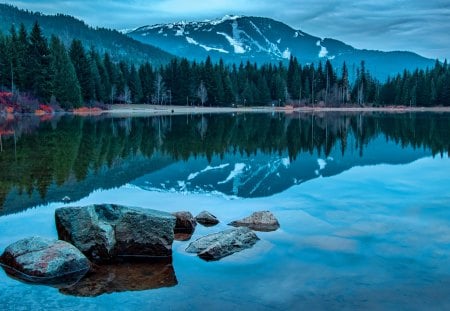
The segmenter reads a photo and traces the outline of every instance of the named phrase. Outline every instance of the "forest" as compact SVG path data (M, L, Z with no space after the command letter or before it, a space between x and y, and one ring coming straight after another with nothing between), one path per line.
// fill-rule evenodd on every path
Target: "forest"
M228 65L223 62L213 63L209 57L203 62L191 62L184 58L174 58L167 64L154 68L149 61L138 63L113 60L108 53L99 53L94 46L86 48L80 40L74 39L68 47L58 37L53 36L48 40L43 34L37 21L29 33L23 24L17 29L13 24L8 34L0 34L0 94L6 94L0 102L12 102L21 112L32 112L41 102L68 110L83 106L102 106L115 103L134 104L223 106L244 106L263 105L282 106L286 105L301 106L307 105L332 106L336 107L350 105L369 106L450 106L450 71L446 60L442 62L436 61L435 66L426 70L405 71L382 82L378 81L366 70L364 61L356 68L348 68L345 63L337 70L329 60L318 64L300 64L294 56L287 63L257 65L250 62Z

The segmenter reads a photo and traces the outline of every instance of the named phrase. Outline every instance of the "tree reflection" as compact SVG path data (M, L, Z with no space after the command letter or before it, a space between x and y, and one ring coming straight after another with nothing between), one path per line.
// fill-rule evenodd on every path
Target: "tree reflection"
M359 114L321 113L317 114L283 114L203 115L114 118L103 117L85 118L66 116L58 120L41 122L27 119L14 122L8 121L0 124L2 147L0 154L0 206L4 205L5 199L12 190L30 195L37 193L44 200L51 185L61 186L69 181L80 181L103 170L109 170L115 163L139 156L150 159L158 155L163 155L176 161L203 156L210 161L215 155L222 158L227 154L238 154L249 157L258 153L277 154L287 153L291 161L295 161L303 152L328 157L333 148L339 147L343 156L348 152L357 152L364 158L364 150L373 140L381 135L403 147L422 148L428 150L433 156L450 152L450 115L422 113L400 114L367 113Z

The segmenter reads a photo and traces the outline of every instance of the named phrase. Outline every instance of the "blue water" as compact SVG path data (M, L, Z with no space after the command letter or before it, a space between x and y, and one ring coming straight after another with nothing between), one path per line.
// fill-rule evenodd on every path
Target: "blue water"
M144 309L148 310L229 309L233 308L266 310L277 309L401 309L416 310L449 308L450 274L450 193L448 189L450 166L450 159L427 157L406 165L385 165L356 167L337 176L317 179L291 188L285 192L267 198L245 199L231 199L217 195L152 192L129 186L107 191L97 191L76 203L81 205L108 202L156 208L169 211L188 210L194 214L206 208L219 217L221 225L211 228L198 227L193 238L226 228L226 223L257 210L271 210L279 219L282 229L268 233L257 233L262 240L252 249L236 254L218 262L205 262L183 251L188 242L175 242L173 263L178 283L175 287L144 291L108 294L93 298L76 298L60 294L57 289L41 286L26 285L9 278L2 273L0 282L1 304L9 309L26 309L107 310L119 306L123 310ZM2 248L12 241L31 235L56 237L53 221L53 209L62 204L51 204L0 218L0 244Z
M284 310L450 310L450 160L447 154L433 156L424 148L402 147L379 137L366 147L367 156L387 153L386 161L362 161L360 156L340 155L339 146L335 146L328 157L314 153L286 161L286 153L266 155L213 157L210 161L201 156L176 162L111 189L97 189L69 205L85 205L95 203L114 203L170 211L188 210L194 215L205 209L216 215L221 222L218 226L207 228L198 225L192 239L228 228L227 223L259 210L271 210L279 220L281 228L273 232L257 232L261 240L251 249L240 252L216 262L206 262L184 251L189 242L174 241L173 265L178 285L148 290L118 292L91 298L64 295L55 288L25 284L10 278L0 271L0 306L6 310ZM54 209L65 204L58 202L51 202L16 213L0 217L0 250L20 238L37 235L55 238ZM247 196L258 182L253 180L255 172L279 162L277 171L270 170L273 179L280 178L290 182L280 183L277 191L267 190L265 196ZM230 185L221 189L224 181Z

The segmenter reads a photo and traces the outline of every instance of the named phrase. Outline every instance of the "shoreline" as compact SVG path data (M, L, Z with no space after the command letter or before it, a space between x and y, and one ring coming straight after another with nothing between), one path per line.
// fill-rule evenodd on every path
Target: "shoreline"
M131 115L168 115L191 114L233 113L285 113L289 114L294 113L349 112L377 112L396 113L421 112L450 113L450 107L404 107L400 106L396 107L332 107L301 107L297 108L287 107L272 107L264 106L242 107L208 107L186 106L165 106L147 105L143 104L139 105L127 105L118 104L109 106L109 110L104 111L101 113L116 115L124 114Z
M74 115L87 117L92 116L110 115L114 117L155 116L182 115L209 114L234 113L282 113L290 115L295 114L333 113L371 113L375 112L386 113L418 113L422 112L437 113L450 113L450 107L407 107L399 106L377 107L302 107L295 108L291 107L277 107L263 106L241 107L208 107L186 106L163 106L140 104L116 104L108 106L108 110L100 110L100 109L80 111L71 111L57 112L53 114L17 113L0 114L0 120L5 119L12 119L16 116L36 116L42 118L51 118L57 115Z

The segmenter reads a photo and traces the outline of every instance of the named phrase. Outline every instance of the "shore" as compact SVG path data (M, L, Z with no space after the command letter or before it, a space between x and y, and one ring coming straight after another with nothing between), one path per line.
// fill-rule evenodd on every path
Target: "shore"
M378 107L308 107L300 107L296 108L290 107L273 107L265 106L243 107L207 107L185 106L168 106L146 105L141 104L123 105L118 104L109 106L109 109L103 113L118 115L131 115L135 116L140 115L161 115L194 114L229 113L270 113L274 112L291 113L333 112L390 112L394 113L411 112L450 112L450 107L406 107L402 106Z

